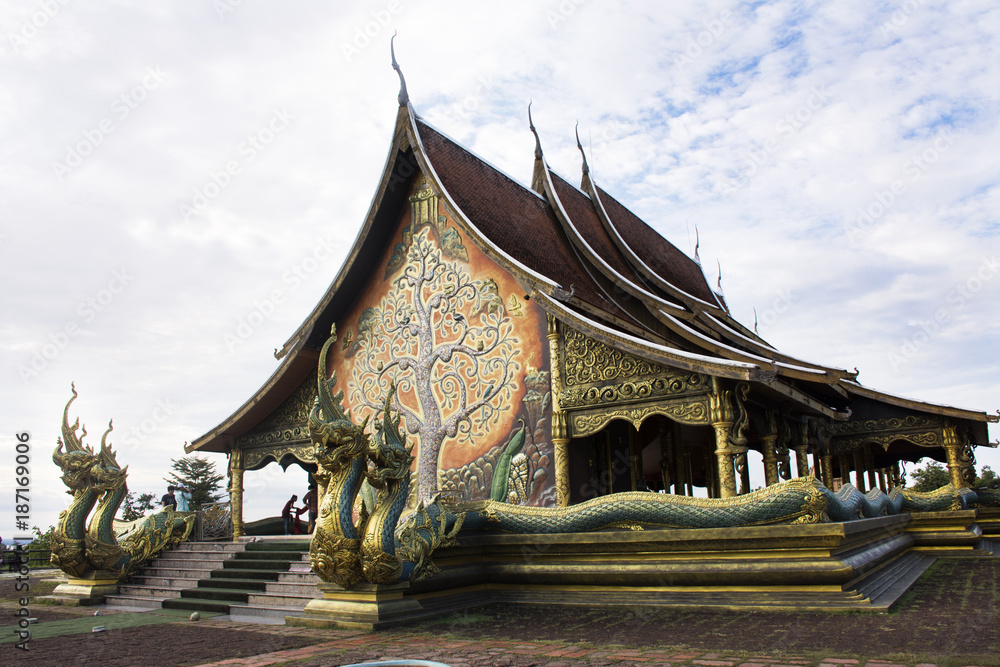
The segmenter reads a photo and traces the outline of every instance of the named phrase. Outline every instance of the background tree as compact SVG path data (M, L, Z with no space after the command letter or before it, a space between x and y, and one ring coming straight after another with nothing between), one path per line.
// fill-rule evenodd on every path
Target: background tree
M186 487L191 493L191 511L199 510L203 504L215 502L220 498L219 485L224 476L216 471L215 463L199 456L189 456L176 460L172 459L172 467L175 472L171 473L169 477L164 479L169 485Z
M927 462L923 468L918 468L908 474L915 482L910 489L915 491L924 492L935 490L950 483L950 476L946 466L936 462ZM989 466L985 465L973 484L971 488L978 488L1000 483L1000 479Z
M136 495L135 492L129 491L127 493L122 506L122 520L128 522L136 520L144 516L147 511L157 509L155 504L156 496L151 493L145 493Z
M445 261L426 228L413 238L401 276L393 280L393 289L377 307L368 309L359 324L354 348L364 348L354 367L351 400L374 411L380 410L391 380L395 381L398 390L392 408L402 414L409 434L419 434L417 486L420 499L430 498L437 489L439 457L444 441L463 443L482 436L498 424L516 388L521 364L515 359L520 353L512 324L492 279L475 280L455 261Z

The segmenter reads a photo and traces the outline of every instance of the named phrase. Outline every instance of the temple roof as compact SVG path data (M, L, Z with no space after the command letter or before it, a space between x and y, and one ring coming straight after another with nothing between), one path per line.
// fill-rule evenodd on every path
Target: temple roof
M857 373L803 361L782 353L731 317L723 300L709 287L699 263L686 255L593 181L585 164L581 189L547 167L540 143L536 143L534 190L521 184L417 117L407 96L401 96L399 113L383 176L353 248L322 299L276 355L282 361L275 373L244 405L214 429L194 441L186 450L223 451L285 400L314 370L317 353L333 324L347 312L398 219L415 172L423 172L453 216L462 223L472 243L517 279L527 295L553 317L615 348L671 366L715 376L754 382L759 395L772 397L803 413L838 420L849 419L851 396L859 396L912 410L982 423L983 441L987 414L899 398L864 388L856 382Z

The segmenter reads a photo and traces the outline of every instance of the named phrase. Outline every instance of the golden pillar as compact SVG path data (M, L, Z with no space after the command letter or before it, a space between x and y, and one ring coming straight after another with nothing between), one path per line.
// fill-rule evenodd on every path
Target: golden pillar
M891 471L891 485L894 487L900 487L902 484L902 475L898 461L893 464Z
M772 409L766 412L766 422L765 431L761 436L763 461L765 477L765 483L768 487L779 482L779 478L775 445L778 435L777 415Z
M822 457L822 465L823 483L828 489L832 490L834 485L833 464L833 456L827 452L825 452Z
M856 488L863 493L867 491L864 478L864 459L862 449L856 449L853 453L853 457L856 483L855 484Z
M687 484L688 475L687 468L686 449L679 437L673 437L674 458L674 468L675 474L674 483L674 493L683 496L688 495Z
M797 473L797 477L804 477L809 476L809 461L808 456L810 445L810 437L808 423L804 421L800 423L800 443L794 448L796 453ZM819 467L817 466L815 470L815 478L820 479Z
M660 463L661 478L663 486L664 493L671 494L671 487L673 476L671 473L671 468L673 464L673 451L672 432L667 431L667 424L665 419L661 417L658 422L659 426L659 437L661 458Z
M557 496L557 506L566 508L570 503L569 466L569 457L568 450L569 442L567 420L565 412L561 409L560 396L562 390L560 345L561 337L556 319L547 314L547 338L549 342L551 395L552 407L552 434L554 449L555 481Z
M966 486L964 478L964 467L961 455L962 453L962 448L958 440L956 429L949 425L944 427L942 432L943 440L950 480L950 484L958 488Z
M889 488L887 487L886 480L885 469L880 467L877 471L879 488L884 492L888 493Z
M734 414L732 404L732 390L723 389L721 381L717 378L713 378L713 391L709 396L711 420L715 435L715 455L717 466L720 491L719 496L723 498L735 497L737 493L735 478L734 453L730 445L730 430L734 422Z
M878 483L876 475L877 473L874 462L874 456L872 452L871 447L866 445L864 449L864 461L868 479L868 488L873 489L877 488Z
M230 452L229 470L230 474L230 486L229 490L231 507L231 516L233 527L233 541L237 541L244 533L243 508L243 473L242 450L236 449Z

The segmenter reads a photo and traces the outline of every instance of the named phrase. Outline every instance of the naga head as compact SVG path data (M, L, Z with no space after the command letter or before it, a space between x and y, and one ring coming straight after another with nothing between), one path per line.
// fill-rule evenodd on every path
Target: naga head
M68 422L68 414L70 406L78 395L75 389L75 385L71 383L71 390L73 395L66 405L64 411L62 429L62 437L57 440L58 445L52 456L53 462L63 471L62 480L70 489L69 493L73 494L93 484L93 469L99 458L90 446L84 446L82 442L87 433L84 425L79 436L77 432L81 427L78 417L71 427Z
M127 465L123 470L117 462L115 454L107 442L107 437L113 429L113 421L109 421L109 427L102 437L97 463L93 470L95 484L103 490L115 490L124 485L127 477Z
M315 457L318 465L325 469L336 469L349 463L352 459L367 454L369 436L364 432L368 422L367 417L360 426L353 423L349 412L342 408L343 392L332 393L336 383L336 373L329 379L325 378L327 366L326 360L329 348L337 339L335 329L331 329L331 335L322 348L317 373L317 398L308 418L311 440L315 450Z
M406 448L405 436L400 429L401 417L397 414L394 419L389 409L396 390L395 382L392 382L386 395L382 413L382 421L375 424L374 444L368 455L375 465L375 471L368 475L369 482L376 488L381 488L391 481L400 481L409 477L411 464L414 458L411 454L413 446Z

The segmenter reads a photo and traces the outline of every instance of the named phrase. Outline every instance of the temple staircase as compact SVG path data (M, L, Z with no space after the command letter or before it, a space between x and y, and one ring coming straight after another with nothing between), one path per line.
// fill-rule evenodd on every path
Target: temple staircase
M300 538L231 543L186 543L163 555L144 568L126 584L120 585L118 595L105 596L107 604L121 606L156 607L230 614L234 619L265 622L282 622L286 616L300 615L307 602L321 595L316 585L320 580L310 571L308 556L309 540Z

